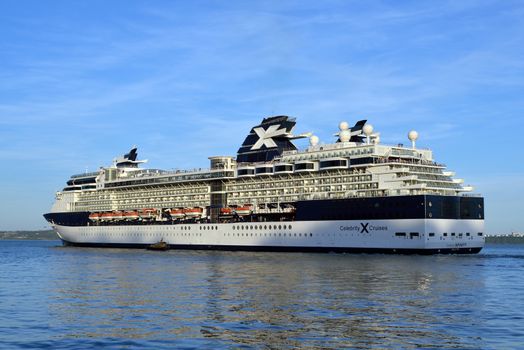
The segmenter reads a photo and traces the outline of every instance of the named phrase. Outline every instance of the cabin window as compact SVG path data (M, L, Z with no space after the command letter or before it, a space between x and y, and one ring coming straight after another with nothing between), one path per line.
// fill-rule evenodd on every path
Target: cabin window
M405 237L406 235L406 233L404 232L397 232L396 231L395 236L400 237Z

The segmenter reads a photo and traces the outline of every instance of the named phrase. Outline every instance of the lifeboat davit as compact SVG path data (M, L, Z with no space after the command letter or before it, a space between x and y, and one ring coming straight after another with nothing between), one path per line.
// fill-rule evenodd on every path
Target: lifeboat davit
M237 207L235 210L236 214L240 216L250 215L252 212L252 207L248 205L244 205L244 206Z
M92 213L89 215L89 219L92 221L99 221L101 218L99 213Z
M174 219L179 219L184 217L185 215L184 210L182 209L171 209L169 212L170 216Z
M127 220L137 220L139 218L139 214L138 211L126 211L125 213L124 211L123 217Z
M196 208L192 208L184 209L184 213L188 218L192 218L201 217L203 213L203 209L202 208L194 207Z

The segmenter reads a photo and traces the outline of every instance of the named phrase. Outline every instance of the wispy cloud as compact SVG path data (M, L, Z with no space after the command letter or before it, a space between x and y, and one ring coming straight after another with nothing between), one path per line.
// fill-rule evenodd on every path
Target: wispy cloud
M519 3L491 1L460 1L399 3L386 1L374 1L361 4L344 1L271 1L258 3L169 2L130 4L124 8L117 4L104 4L104 10L72 4L63 7L63 18L45 10L38 16L28 16L0 4L2 63L0 67L0 160L15 167L30 162L74 171L87 165L92 169L136 143L154 167L207 166L207 156L214 154L234 154L249 129L263 117L272 114L288 114L298 117L297 131L314 131L325 142L330 142L340 120L370 119L387 143L405 142L407 130L414 128L420 132L422 144L430 141L453 163L468 166L473 160L458 163L460 153L447 148L449 143L457 146L458 139L477 143L477 154L488 154L498 163L496 155L520 137L517 132L523 125L524 103L521 98L524 72L522 41L524 34L521 18L524 7ZM509 125L504 144L476 141L502 132L504 123Z

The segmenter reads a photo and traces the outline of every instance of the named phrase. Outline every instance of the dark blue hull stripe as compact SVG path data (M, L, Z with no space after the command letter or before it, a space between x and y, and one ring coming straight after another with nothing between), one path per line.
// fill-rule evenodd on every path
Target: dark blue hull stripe
M404 249L382 248L335 247L320 247L298 246L255 246L233 245L169 245L170 249L197 250L212 250L235 251L249 251L272 252L309 252L328 253L332 252L337 253L369 253L392 254L416 254L423 255L446 254L475 254L480 252L483 247L461 248L422 249ZM64 245L84 247L96 247L105 248L109 247L116 248L124 248L143 249L147 248L149 244L110 243L76 243L63 241Z

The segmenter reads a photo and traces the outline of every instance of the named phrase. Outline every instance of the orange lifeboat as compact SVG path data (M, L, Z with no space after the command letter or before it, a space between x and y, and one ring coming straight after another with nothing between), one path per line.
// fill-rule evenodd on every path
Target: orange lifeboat
M198 207L194 207L196 208L190 208L184 209L184 213L188 218L192 218L201 217L203 213L203 209Z
M184 217L185 215L184 210L182 209L171 209L169 212L170 216L174 219L179 219Z
M147 208L139 210L139 216L144 219L148 219L156 217L158 214L158 213L157 209L151 208Z
M138 211L126 211L125 213L124 211L123 217L127 220L137 220L139 217Z
M248 205L244 205L244 206L237 207L235 210L236 214L240 216L250 215L252 212L252 206Z
M121 211L114 211L113 214L113 220L122 220L124 217L124 213Z
M100 220L105 221L109 221L113 220L113 213L111 212L104 212L100 214Z
M89 219L92 221L99 221L101 219L100 214L95 212L96 213L92 213L89 215Z
M220 214L225 216L228 215L232 215L233 211L232 208L226 207L222 208L220 208Z

